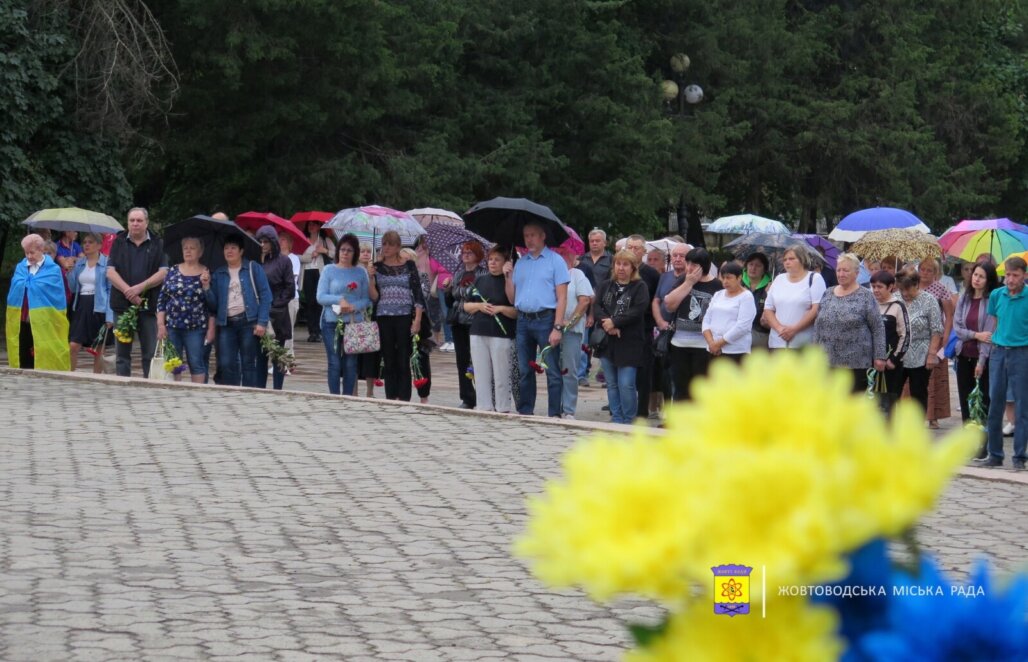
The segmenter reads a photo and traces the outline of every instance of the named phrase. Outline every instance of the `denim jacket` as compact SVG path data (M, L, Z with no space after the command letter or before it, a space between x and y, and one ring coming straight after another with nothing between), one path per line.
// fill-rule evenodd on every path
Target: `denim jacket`
M104 314L106 322L114 323L114 313L110 304L111 282L106 278L107 266L107 256L101 254L95 268L96 278L94 298L94 312ZM87 259L83 256L76 262L68 276L68 287L74 295L72 310L77 309L80 288L79 277L87 265Z
M264 270L260 265L244 258L240 271L239 277L245 308L246 319L266 328L269 323L272 295ZM207 306L215 314L217 326L225 326L227 322L228 296L230 277L227 264L217 268L212 275L210 287L206 293ZM253 285L257 288L256 294Z

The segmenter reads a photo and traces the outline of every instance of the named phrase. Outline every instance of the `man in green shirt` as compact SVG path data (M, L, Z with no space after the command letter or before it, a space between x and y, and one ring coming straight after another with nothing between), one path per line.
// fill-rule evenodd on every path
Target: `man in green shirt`
M1015 407L1015 422L1013 468L1024 470L1028 445L1028 294L1024 290L1026 263L1021 257L1010 257L1005 262L1005 287L998 288L991 293L986 314L996 319L996 327L989 340L993 345L989 360L990 381L989 390L991 399L987 424L989 456L982 462L983 466L995 467L1002 466L1004 457L1002 424L1008 387L1013 396Z

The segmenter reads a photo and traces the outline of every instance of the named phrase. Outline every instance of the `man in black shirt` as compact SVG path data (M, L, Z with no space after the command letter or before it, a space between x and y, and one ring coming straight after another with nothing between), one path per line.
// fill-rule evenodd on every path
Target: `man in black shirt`
M156 303L158 292L167 272L167 261L160 238L148 232L148 213L145 208L137 207L129 211L127 221L128 230L120 232L113 243L108 260L107 277L112 285L110 302L117 319L133 305L139 306L137 332L142 353L142 369L144 377L148 377L150 362L154 355L157 333L156 316ZM116 373L120 376L131 376L132 340L128 342L118 342L116 352Z
M652 305L647 305L644 320L645 337L643 365L638 368L636 381L638 396L638 404L637 417L642 418L647 418L649 414L653 364L652 341L655 322L652 313ZM656 292L660 277L660 273L646 263L647 246L645 238L641 235L633 234L628 237L626 248L634 253L640 261L639 272L640 278L646 283L651 301Z

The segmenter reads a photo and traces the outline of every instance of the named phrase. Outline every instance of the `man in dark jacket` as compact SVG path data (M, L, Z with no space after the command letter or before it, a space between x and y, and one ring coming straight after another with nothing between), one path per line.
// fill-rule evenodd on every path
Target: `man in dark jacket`
M150 362L155 352L157 335L156 308L157 295L167 273L168 267L161 238L148 231L148 213L145 208L137 207L129 211L127 219L128 230L119 233L111 246L106 275L112 286L110 304L116 316L115 322L134 305L138 307L136 332L138 336L142 353L142 369L144 377L148 376ZM118 342L116 350L116 373L120 376L131 377L132 339L127 342Z
M289 302L295 297L295 282L291 260L281 253L277 232L270 224L259 228L255 235L260 243L262 252L261 260L272 294L270 325L274 335L274 342L281 346L292 337L292 327L288 310ZM266 389L269 359L266 352L260 351L257 358L258 366L258 386ZM285 374L277 363L272 367L273 381L273 388L280 391L283 387Z

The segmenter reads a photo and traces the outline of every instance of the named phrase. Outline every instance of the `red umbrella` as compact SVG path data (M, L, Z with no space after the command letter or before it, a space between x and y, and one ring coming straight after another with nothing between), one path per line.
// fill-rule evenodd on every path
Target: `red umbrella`
M258 212L250 211L236 217L235 222L240 228L255 233L261 226L271 225L293 237L293 249L294 253L303 253L310 245L310 241L293 223L273 213L267 212Z
M314 222L319 224L323 224L332 219L334 213L319 211L296 212L289 220L302 229L303 224L310 222Z

